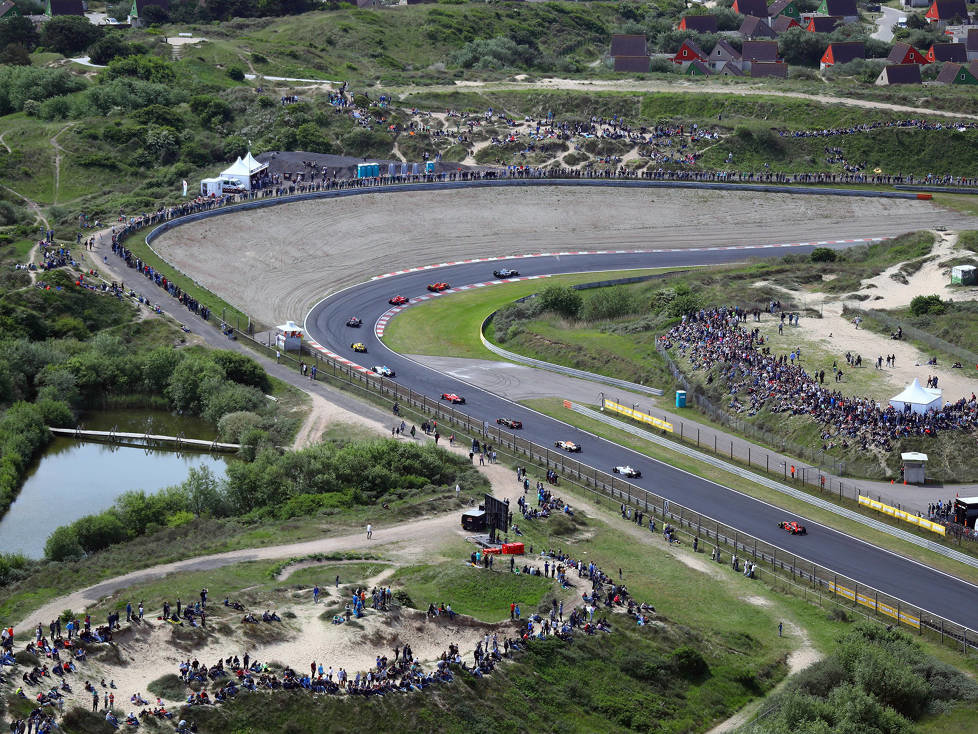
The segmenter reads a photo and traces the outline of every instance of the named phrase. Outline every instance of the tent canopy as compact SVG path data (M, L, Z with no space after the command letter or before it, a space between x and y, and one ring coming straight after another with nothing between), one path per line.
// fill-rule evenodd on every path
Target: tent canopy
M909 405L912 412L917 413L924 413L931 409L940 409L943 403L942 396L942 390L922 387L918 379L914 378L913 382L900 393L889 400L889 404L896 409L902 411Z
M269 165L258 162L249 151L244 158L238 157L236 161L228 168L221 173L221 177L238 181L241 186L249 190L251 189L251 177L266 169Z

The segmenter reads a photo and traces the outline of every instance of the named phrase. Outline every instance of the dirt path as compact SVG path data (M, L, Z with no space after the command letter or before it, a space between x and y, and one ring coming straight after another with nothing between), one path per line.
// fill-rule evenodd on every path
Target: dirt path
M3 133L0 133L0 145L3 145L7 152L9 154L13 152L9 145L3 140L8 131L4 131Z
M663 92L700 94L709 93L736 96L772 96L808 100L826 104L838 104L870 109L878 109L909 113L913 115L928 114L963 119L978 119L978 115L959 113L930 108L918 107L866 100L845 98L826 94L813 94L779 90L764 86L726 85L707 82L681 82L641 81L624 79L611 81L599 80L576 80L552 78L517 84L510 82L484 82L470 81L448 85L439 85L427 87L391 87L390 91L397 93L402 99L411 93L425 93L459 91L486 91L497 92L536 89L545 90L633 92Z
M60 190L60 169L62 154L67 152L60 144L57 139L61 135L77 123L69 123L48 140L55 150L54 171L54 187L52 203L57 203Z

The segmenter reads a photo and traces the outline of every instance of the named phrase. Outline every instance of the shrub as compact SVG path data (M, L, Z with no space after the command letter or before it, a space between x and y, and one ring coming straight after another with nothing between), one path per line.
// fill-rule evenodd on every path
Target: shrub
M583 299L577 291L565 286L550 286L540 294L541 309L552 311L566 318L575 319L580 311Z
M580 318L587 321L591 321L607 319L616 319L632 314L635 310L635 304L628 291L620 287L608 287L594 290L586 299L580 311Z
M92 24L85 16L74 16L66 15L53 17L44 24L41 34L41 41L42 45L66 56L80 53L94 43L103 33L103 28Z
M241 443L241 437L248 431L259 427L262 421L261 415L248 411L239 411L225 414L218 422L218 434L222 441L230 443Z
M689 679L701 678L709 673L709 667L706 661L700 652L694 648L689 646L679 646L672 654L671 658L672 666L680 676Z
M947 310L947 304L943 302L937 294L926 296L916 296L911 300L909 308L910 313L915 316L932 315L939 315L944 314Z
M234 81L243 82L245 78L244 70L238 66L231 66L227 68L226 73L227 76Z
M837 259L837 254L832 248L820 247L814 249L810 255L810 260L813 262L835 262Z
M51 561L60 562L77 559L83 555L83 551L78 541L77 535L73 527L69 525L56 528L48 538L45 544L44 554L46 559Z

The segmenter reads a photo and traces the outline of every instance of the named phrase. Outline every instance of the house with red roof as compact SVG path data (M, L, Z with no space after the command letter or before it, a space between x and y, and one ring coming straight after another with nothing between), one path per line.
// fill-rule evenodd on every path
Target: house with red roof
M698 46L695 42L690 39L686 39L680 48L672 59L673 63L681 65L684 67L694 61L706 62L708 57Z
M817 33L831 33L838 25L842 24L843 20L840 16L812 16L805 27L806 31Z
M800 23L793 18L784 15L780 15L771 23L771 27L776 35L780 35L784 33L792 27L800 27Z
M942 62L952 62L962 64L967 63L968 60L966 46L964 43L934 43L926 54L925 57L929 63Z
M916 84L921 84L920 65L913 63L907 64L897 64L884 67L879 76L874 83L881 86L889 85Z
M768 18L768 10L766 0L734 0L732 8L735 12L745 16L751 16L764 19Z
M893 45L891 52L887 58L887 63L899 65L914 64L923 65L928 63L926 57L909 44L903 43L897 43Z
M854 41L852 42L835 42L830 44L821 58L820 63L820 69L824 69L830 66L847 63L857 59L865 59L865 43L861 41Z
M969 23L969 16L965 0L935 0L925 14L926 20L931 23L940 23L947 24L953 22Z
M695 31L701 33L716 33L718 28L716 15L692 15L690 16L684 16L681 20L678 27L679 30Z

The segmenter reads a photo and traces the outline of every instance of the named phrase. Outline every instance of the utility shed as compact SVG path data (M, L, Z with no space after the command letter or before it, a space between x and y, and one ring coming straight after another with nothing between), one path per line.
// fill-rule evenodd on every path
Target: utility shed
M905 452L900 454L904 469L904 481L909 484L918 484L923 485L925 482L925 468L928 458L927 454L916 452Z

